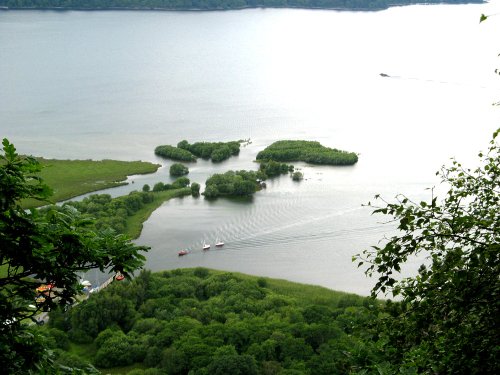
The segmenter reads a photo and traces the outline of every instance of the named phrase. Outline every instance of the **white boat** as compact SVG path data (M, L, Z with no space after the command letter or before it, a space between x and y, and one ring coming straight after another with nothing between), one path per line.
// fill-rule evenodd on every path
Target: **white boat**
M217 240L215 246L218 247L222 247L224 246L224 242L223 242L219 240Z
M203 250L207 250L210 249L210 244L206 244L205 241L202 248Z

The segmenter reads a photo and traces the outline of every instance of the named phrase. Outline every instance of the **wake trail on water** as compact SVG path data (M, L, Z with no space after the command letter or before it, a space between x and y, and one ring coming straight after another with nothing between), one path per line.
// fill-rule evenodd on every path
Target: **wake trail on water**
M258 215L253 210L242 216L236 222L228 223L210 232L205 233L203 237L212 241L219 240L225 242L224 250L236 250L254 247L265 247L286 244L290 245L307 243L309 247L311 243L328 242L334 244L336 240L341 241L359 239L370 237L381 231L381 224L376 225L356 226L348 228L338 228L330 219L343 216L363 209L363 207L357 207L337 211L322 215L304 217L279 208ZM199 240L190 249L201 249L203 241Z

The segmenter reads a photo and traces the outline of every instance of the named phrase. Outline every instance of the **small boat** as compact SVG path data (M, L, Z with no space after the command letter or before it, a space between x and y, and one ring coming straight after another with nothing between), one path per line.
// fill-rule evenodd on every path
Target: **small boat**
M117 273L115 277L115 278L117 281L121 281L126 277L123 274L119 273Z
M203 250L207 250L210 249L210 244L206 244L205 241L202 248Z
M183 256L188 254L189 252L190 251L183 249L185 250L181 250L178 252L178 256Z
M215 245L217 247L222 247L224 246L224 242L218 240Z
M384 73L380 73L380 76L385 77L390 77L388 74Z

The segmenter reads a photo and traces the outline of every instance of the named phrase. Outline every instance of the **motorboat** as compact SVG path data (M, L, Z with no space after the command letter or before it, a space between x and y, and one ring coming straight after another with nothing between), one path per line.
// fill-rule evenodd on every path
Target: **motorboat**
M215 245L217 247L222 247L224 246L224 242L220 241L217 241Z
M210 244L208 244L204 243L202 249L205 250L209 250L210 248Z
M185 250L181 250L178 252L178 256L183 256L188 254L189 252L188 250L184 249Z

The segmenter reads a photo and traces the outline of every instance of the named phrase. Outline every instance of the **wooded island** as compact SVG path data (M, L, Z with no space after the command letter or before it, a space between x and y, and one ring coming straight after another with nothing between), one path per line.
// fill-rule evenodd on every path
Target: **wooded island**
M275 142L262 151L257 154L256 161L265 160L271 160L283 162L294 161L302 161L313 164L338 165L353 165L358 161L358 157L356 153L339 150L326 147L315 141L293 140L283 140Z

